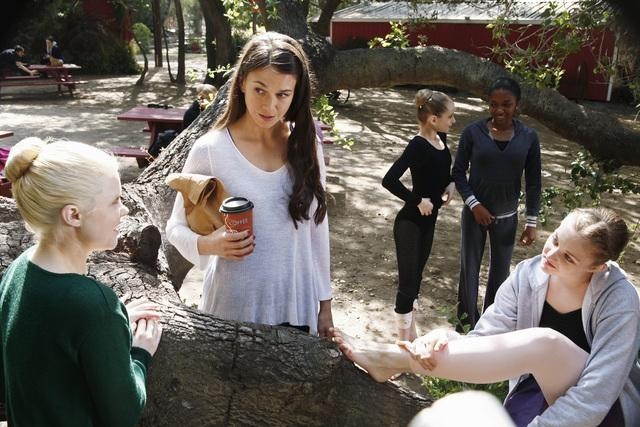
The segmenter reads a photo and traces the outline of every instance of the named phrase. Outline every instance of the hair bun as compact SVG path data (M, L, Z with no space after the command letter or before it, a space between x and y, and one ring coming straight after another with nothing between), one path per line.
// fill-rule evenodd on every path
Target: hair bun
M5 175L13 184L26 173L30 168L33 162L38 156L46 143L37 137L30 137L22 140L11 149L5 168Z
M434 92L429 89L425 88L419 90L416 95L414 101L417 108L420 109L425 105L433 95Z

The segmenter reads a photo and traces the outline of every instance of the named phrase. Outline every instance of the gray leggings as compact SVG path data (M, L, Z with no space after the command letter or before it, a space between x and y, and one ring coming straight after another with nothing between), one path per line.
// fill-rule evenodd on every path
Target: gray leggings
M490 242L490 265L484 302L484 310L492 304L498 288L510 273L510 265L518 222L517 214L501 219L496 219L488 226L478 225L469 207L465 206L462 211L461 230L460 269L458 296L458 318L465 324L470 324L472 330L480 316L477 307L480 268L482 261L486 240L488 233ZM465 313L467 317L463 319Z

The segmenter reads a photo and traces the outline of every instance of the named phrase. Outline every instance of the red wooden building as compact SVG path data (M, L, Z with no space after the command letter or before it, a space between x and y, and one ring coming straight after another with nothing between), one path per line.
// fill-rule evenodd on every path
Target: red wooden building
M491 47L495 44L491 30L487 28L487 24L492 23L501 11L496 8L490 8L480 2L451 4L427 3L416 5L404 2L372 2L358 4L336 12L331 22L331 40L336 48L350 48L363 45L374 37L382 37L390 32L390 21L398 21L407 23L428 22L409 26L409 37L412 45L418 45L418 35L427 36L427 45L437 45L448 48L456 49L492 59ZM612 79L592 71L597 65L598 56L604 57L612 64L616 53L614 32L604 29L592 33L593 42L591 46L585 46L578 52L568 57L563 66L565 71L558 90L569 98L610 101L612 86ZM520 0L511 16L512 29L527 27L526 32L534 32L542 21L542 14L548 5L548 1ZM575 6L576 0L555 0L561 10Z
M116 11L112 2L108 0L83 0L82 2L83 10L86 15L104 23L109 30L115 34L116 34L125 41L129 42L132 38L131 26L132 22L131 10L126 10L120 22L116 17Z

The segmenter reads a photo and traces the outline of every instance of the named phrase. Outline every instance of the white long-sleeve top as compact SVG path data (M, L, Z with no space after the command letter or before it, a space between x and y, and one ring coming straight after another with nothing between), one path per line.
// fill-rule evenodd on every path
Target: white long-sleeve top
M313 217L318 201L313 201L309 210L310 220L299 221L297 230L288 211L288 203L292 190L293 180L286 164L276 171L267 172L250 163L235 145L228 130L224 128L208 132L195 142L184 165L183 172L213 176L222 180L230 196L241 196L253 201L253 229L256 245L253 253L240 261L227 260L217 256L200 255L197 249L198 235L188 228L181 193L177 194L173 210L166 229L167 238L185 258L205 272L202 297L199 309L223 319L276 325L287 322L293 325L308 325L312 334L317 334L317 319L320 301L331 299L328 217L316 226ZM326 177L321 144L316 144L323 187Z

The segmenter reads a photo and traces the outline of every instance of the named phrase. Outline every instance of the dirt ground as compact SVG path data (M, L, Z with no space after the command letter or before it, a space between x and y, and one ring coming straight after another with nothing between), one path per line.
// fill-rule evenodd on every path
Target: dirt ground
M350 332L366 338L391 339L393 328L393 308L397 276L392 227L395 216L402 203L381 187L380 182L390 165L401 153L410 137L417 132L412 105L415 88L396 88L384 90L357 90L339 112L338 127L347 135L356 139L356 144L351 153L332 146L329 174L340 180L329 187L345 197L344 205L331 211L332 253L332 274L335 293L335 323ZM439 214L432 254L425 270L421 289L419 325L423 331L444 323L455 306L459 265L459 221L462 201L457 198ZM538 131L542 147L543 185L568 185L569 179L566 170L580 146L559 136L526 115L523 120ZM467 124L487 114L483 100L462 93L450 92L456 104L456 123L449 137L451 152L455 153L461 131ZM546 238L561 219L562 209L559 205L547 224L539 229L539 237L534 247L515 247L512 265L540 252ZM612 195L605 198L604 205L620 210L631 225L638 226L640 196ZM640 274L640 240L637 235L625 254L622 264L637 285ZM633 111L619 106L596 104L595 108L602 108L627 121L633 120ZM627 170L638 178L639 168ZM482 279L486 281L486 267Z
M336 146L325 146L331 157L328 173L329 190L334 197L330 209L332 283L334 291L334 323L349 333L361 338L387 341L394 339L393 305L397 278L392 226L401 202L385 190L380 183L385 172L417 130L412 103L415 88L353 90L347 103L337 108L339 115L336 125L344 135L355 139L356 143L351 152ZM169 83L165 69L151 71L148 81L142 89L133 85L138 76L98 77L82 76L90 82L81 87L73 98L56 94L55 89L39 88L32 89L18 88L3 89L0 101L0 129L14 130L15 136L0 141L0 146L14 144L26 136L66 138L94 144L98 147L147 145L148 134L142 133L143 123L116 121L118 114L136 105L157 102L181 106L189 104L193 95L192 89L178 89ZM457 196L452 204L440 212L432 254L424 273L418 323L421 331L446 323L446 312L453 310L456 298L459 258L459 219L462 202ZM542 147L543 185L568 185L567 168L579 146L560 137L526 115L523 120L539 132ZM455 101L457 122L449 136L450 148L454 155L460 134L465 125L487 114L482 99L451 91ZM640 196L610 195L605 198L605 205L618 209L635 228L640 222ZM558 205L546 226L539 228L539 240L531 248L516 247L512 264L539 253L547 236L561 218L562 208ZM640 239L637 232L621 263L637 285L640 281ZM192 270L180 294L186 304L195 305L201 293L201 273ZM634 113L631 108L605 104L591 104L631 123ZM123 181L133 180L139 172L134 160L122 159ZM190 56L188 67L203 70L204 59L200 56ZM639 168L628 169L638 180Z

